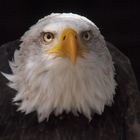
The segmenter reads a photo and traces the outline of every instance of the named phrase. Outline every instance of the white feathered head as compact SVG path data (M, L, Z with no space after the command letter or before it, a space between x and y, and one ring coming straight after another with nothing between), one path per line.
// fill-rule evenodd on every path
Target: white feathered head
M52 14L40 20L33 26L23 35L21 39L20 50L17 50L14 55L14 60L10 64L13 74L11 75L5 75L10 81L9 86L17 90L17 93L14 99L14 102L21 101L18 110L28 113L33 111L37 111L39 121L49 118L49 115L53 112L57 115L61 114L63 111L68 112L72 112L75 114L79 113L83 113L87 118L91 119L91 114L96 113L100 114L103 112L105 105L111 105L115 91L114 68L111 56L106 46L104 39L96 25L85 17L70 13L64 13L62 14Z

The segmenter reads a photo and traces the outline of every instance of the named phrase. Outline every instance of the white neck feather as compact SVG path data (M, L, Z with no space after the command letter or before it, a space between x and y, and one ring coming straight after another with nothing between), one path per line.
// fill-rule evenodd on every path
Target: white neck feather
M24 113L29 113L36 110L38 114L39 121L49 118L50 113L53 112L57 115L62 113L63 111L70 112L70 111L75 114L78 112L83 113L90 120L93 112L100 114L103 112L105 105L111 105L113 100L113 96L115 93L115 88L116 84L114 78L114 68L113 63L111 57L109 53L107 53L108 57L100 58L92 51L87 55L83 58L79 57L75 65L72 64L69 59L65 58L58 58L54 59L49 56L45 55L41 57L33 57L28 58L28 62L21 64L21 55L19 55L19 50L15 54L15 62L9 63L13 71L13 75L4 75L11 81L9 86L17 90L18 92L14 99L14 102L21 100L21 102L19 105L19 110L26 112Z

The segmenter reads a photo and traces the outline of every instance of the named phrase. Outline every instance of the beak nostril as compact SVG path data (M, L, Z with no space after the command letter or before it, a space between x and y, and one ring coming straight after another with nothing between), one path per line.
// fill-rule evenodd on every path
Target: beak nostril
M64 36L63 39L64 41L66 38L66 36Z

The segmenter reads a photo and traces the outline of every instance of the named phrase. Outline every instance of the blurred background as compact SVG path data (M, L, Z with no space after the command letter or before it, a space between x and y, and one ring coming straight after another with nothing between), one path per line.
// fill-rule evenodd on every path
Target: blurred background
M90 19L99 27L101 32L104 36L106 40L111 42L113 44L129 57L132 63L139 85L140 86L140 52L139 25L140 27L139 20L139 4L134 0L125 0L121 1L117 0L118 1L108 0L91 0L93 1L85 0L79 2L75 0L75 2L66 0L65 1L57 0L58 1L50 0L44 0L46 1L38 0L27 0L29 1L23 0L6 0L4 1L0 1L0 45L9 41L15 40L21 37L23 34L29 27L37 22L37 20L53 12L71 12L79 14L85 16Z

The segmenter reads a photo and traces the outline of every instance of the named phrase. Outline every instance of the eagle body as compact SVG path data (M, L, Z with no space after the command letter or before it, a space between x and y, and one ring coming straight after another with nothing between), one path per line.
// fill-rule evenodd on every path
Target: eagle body
M107 47L112 56L115 68L115 79L117 83L116 92L114 98L114 102L111 107L106 106L102 114L102 115L95 113L92 120L89 122L81 113L79 116L75 116L70 113L67 114L63 113L58 116L54 116L53 112L49 119L49 121L45 121L38 123L37 115L36 110L29 114L25 115L21 112L17 112L17 108L20 107L15 105L11 102L17 93L14 89L9 88L6 84L8 81L0 72L0 108L1 106L0 113L0 139L9 140L32 140L66 140L86 140L84 139L93 140L93 139L100 140L139 140L140 136L140 123L139 119L140 109L140 101L139 103L140 96L135 77L130 61L126 56L115 47L111 44L107 42ZM0 71L10 74L13 74L9 66L8 61L13 61L13 56L17 50L21 49L20 47L21 41L18 40L11 42L5 44L0 47Z
M113 97L115 93L116 82L114 78L115 73L112 58L103 37L98 29L95 24L86 18L78 15L69 13L70 14L52 14L40 20L33 26L22 36L21 40L20 49L15 51L14 56L14 60L9 63L13 73L12 75L6 74L2 74L10 81L9 86L17 91L17 93L13 100L18 106L18 110L26 113L27 114L31 112L36 111L38 115L38 120L41 121L48 118L53 111L56 116L61 114L64 112L68 113L71 112L75 115L78 115L78 113L83 113L90 121L93 113L101 114L104 110L105 105L111 105L113 101Z

